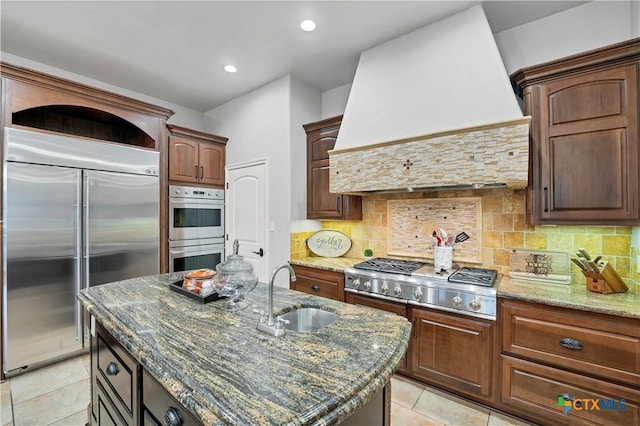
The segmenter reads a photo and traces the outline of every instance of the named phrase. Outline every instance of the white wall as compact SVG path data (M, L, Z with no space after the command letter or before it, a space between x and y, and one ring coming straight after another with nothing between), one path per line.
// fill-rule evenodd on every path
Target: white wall
M508 73L510 74L520 68L533 65L630 39L639 36L640 15L637 1L594 1L493 35Z
M322 119L333 117L344 113L352 85L351 83L326 91L322 93Z
M291 186L291 149L290 100L291 76L285 76L205 113L207 117L212 118L218 123L214 131L229 138L226 150L226 161L228 165L238 164L266 158L268 162L268 180L267 184L269 201L268 222L274 222L275 230L269 233L267 246L264 250L269 252L269 271L290 258ZM279 274L276 281L279 286L288 287L288 277L284 274Z
M2 61L10 64L27 68L94 87L155 105L173 110L175 114L168 119L167 123L190 128L196 130L206 131L207 124L208 119L205 115L198 111L187 108L159 99L116 86L111 85L91 78L56 68L21 57L7 53L1 52Z
M306 134L302 125L321 119L321 112L322 96L320 91L292 77L291 82L291 111L290 115L291 135L290 143L291 147L291 217L292 221L306 220L307 186L306 188L307 166Z

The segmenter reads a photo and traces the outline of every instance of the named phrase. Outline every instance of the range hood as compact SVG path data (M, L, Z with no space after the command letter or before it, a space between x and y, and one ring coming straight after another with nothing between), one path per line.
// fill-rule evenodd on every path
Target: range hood
M498 187L523 188L527 186L529 152L528 143L530 117L523 117L481 4L366 51L362 52L334 149L330 153L330 191L337 193L367 193Z

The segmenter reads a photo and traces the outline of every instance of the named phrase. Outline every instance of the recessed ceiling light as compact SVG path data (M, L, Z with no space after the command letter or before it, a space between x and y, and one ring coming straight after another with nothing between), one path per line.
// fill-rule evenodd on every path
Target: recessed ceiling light
M316 24L314 21L310 20L305 20L300 23L300 28L305 31L309 32L315 30L316 28Z
M235 73L237 70L238 69L234 66L232 65L225 65L224 68L225 71L229 73Z

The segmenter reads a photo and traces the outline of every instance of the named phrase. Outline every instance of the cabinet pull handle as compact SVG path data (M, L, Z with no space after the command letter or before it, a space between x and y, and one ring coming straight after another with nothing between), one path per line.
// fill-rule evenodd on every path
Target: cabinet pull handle
M564 338L559 341L560 345L568 349L575 350L582 350L583 346L581 342L575 339L569 338Z
M341 195L337 195L336 198L336 208L338 212L340 212L342 207L341 205L342 197Z
M545 213L549 211L549 204L548 191L548 187L544 187L544 211Z
M204 170L203 166L200 166L200 179L203 179L204 177Z
M195 168L195 177L197 181L199 178L199 166L196 165Z
M180 426L184 423L179 413L175 408L171 407L169 407L165 413L164 418L165 425L170 426Z
M118 375L119 371L118 367L114 362L110 362L107 367L106 370L106 374L112 376Z
M315 292L319 291L319 286L315 284L311 286L311 290Z
M413 322L414 339L417 339L417 317L414 317Z

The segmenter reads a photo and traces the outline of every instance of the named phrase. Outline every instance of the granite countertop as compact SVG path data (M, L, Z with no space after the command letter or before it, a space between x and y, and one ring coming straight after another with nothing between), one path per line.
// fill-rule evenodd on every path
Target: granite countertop
M640 319L640 295L632 293L601 294L589 291L584 283L575 283L568 285L518 280L504 276L501 281L497 291L498 297L520 300L548 305L625 317Z
M274 296L274 314L300 306L318 307L337 313L341 318L315 333L299 333L287 330L285 336L276 338L256 330L258 315L251 310L265 308L267 299L267 285L261 283L245 297L250 306L241 311L229 312L222 308L222 301L200 304L168 289L168 284L182 279L184 272L139 278L92 287L79 293L78 298L86 308L142 366L197 418L205 424L332 424L342 421L367 402L387 383L406 350L412 325L400 316L275 287Z
M353 265L364 261L364 258L340 257L318 257L312 256L291 260L289 262L290 264L295 265L304 266L333 271L336 272L343 272L344 269L352 267Z

